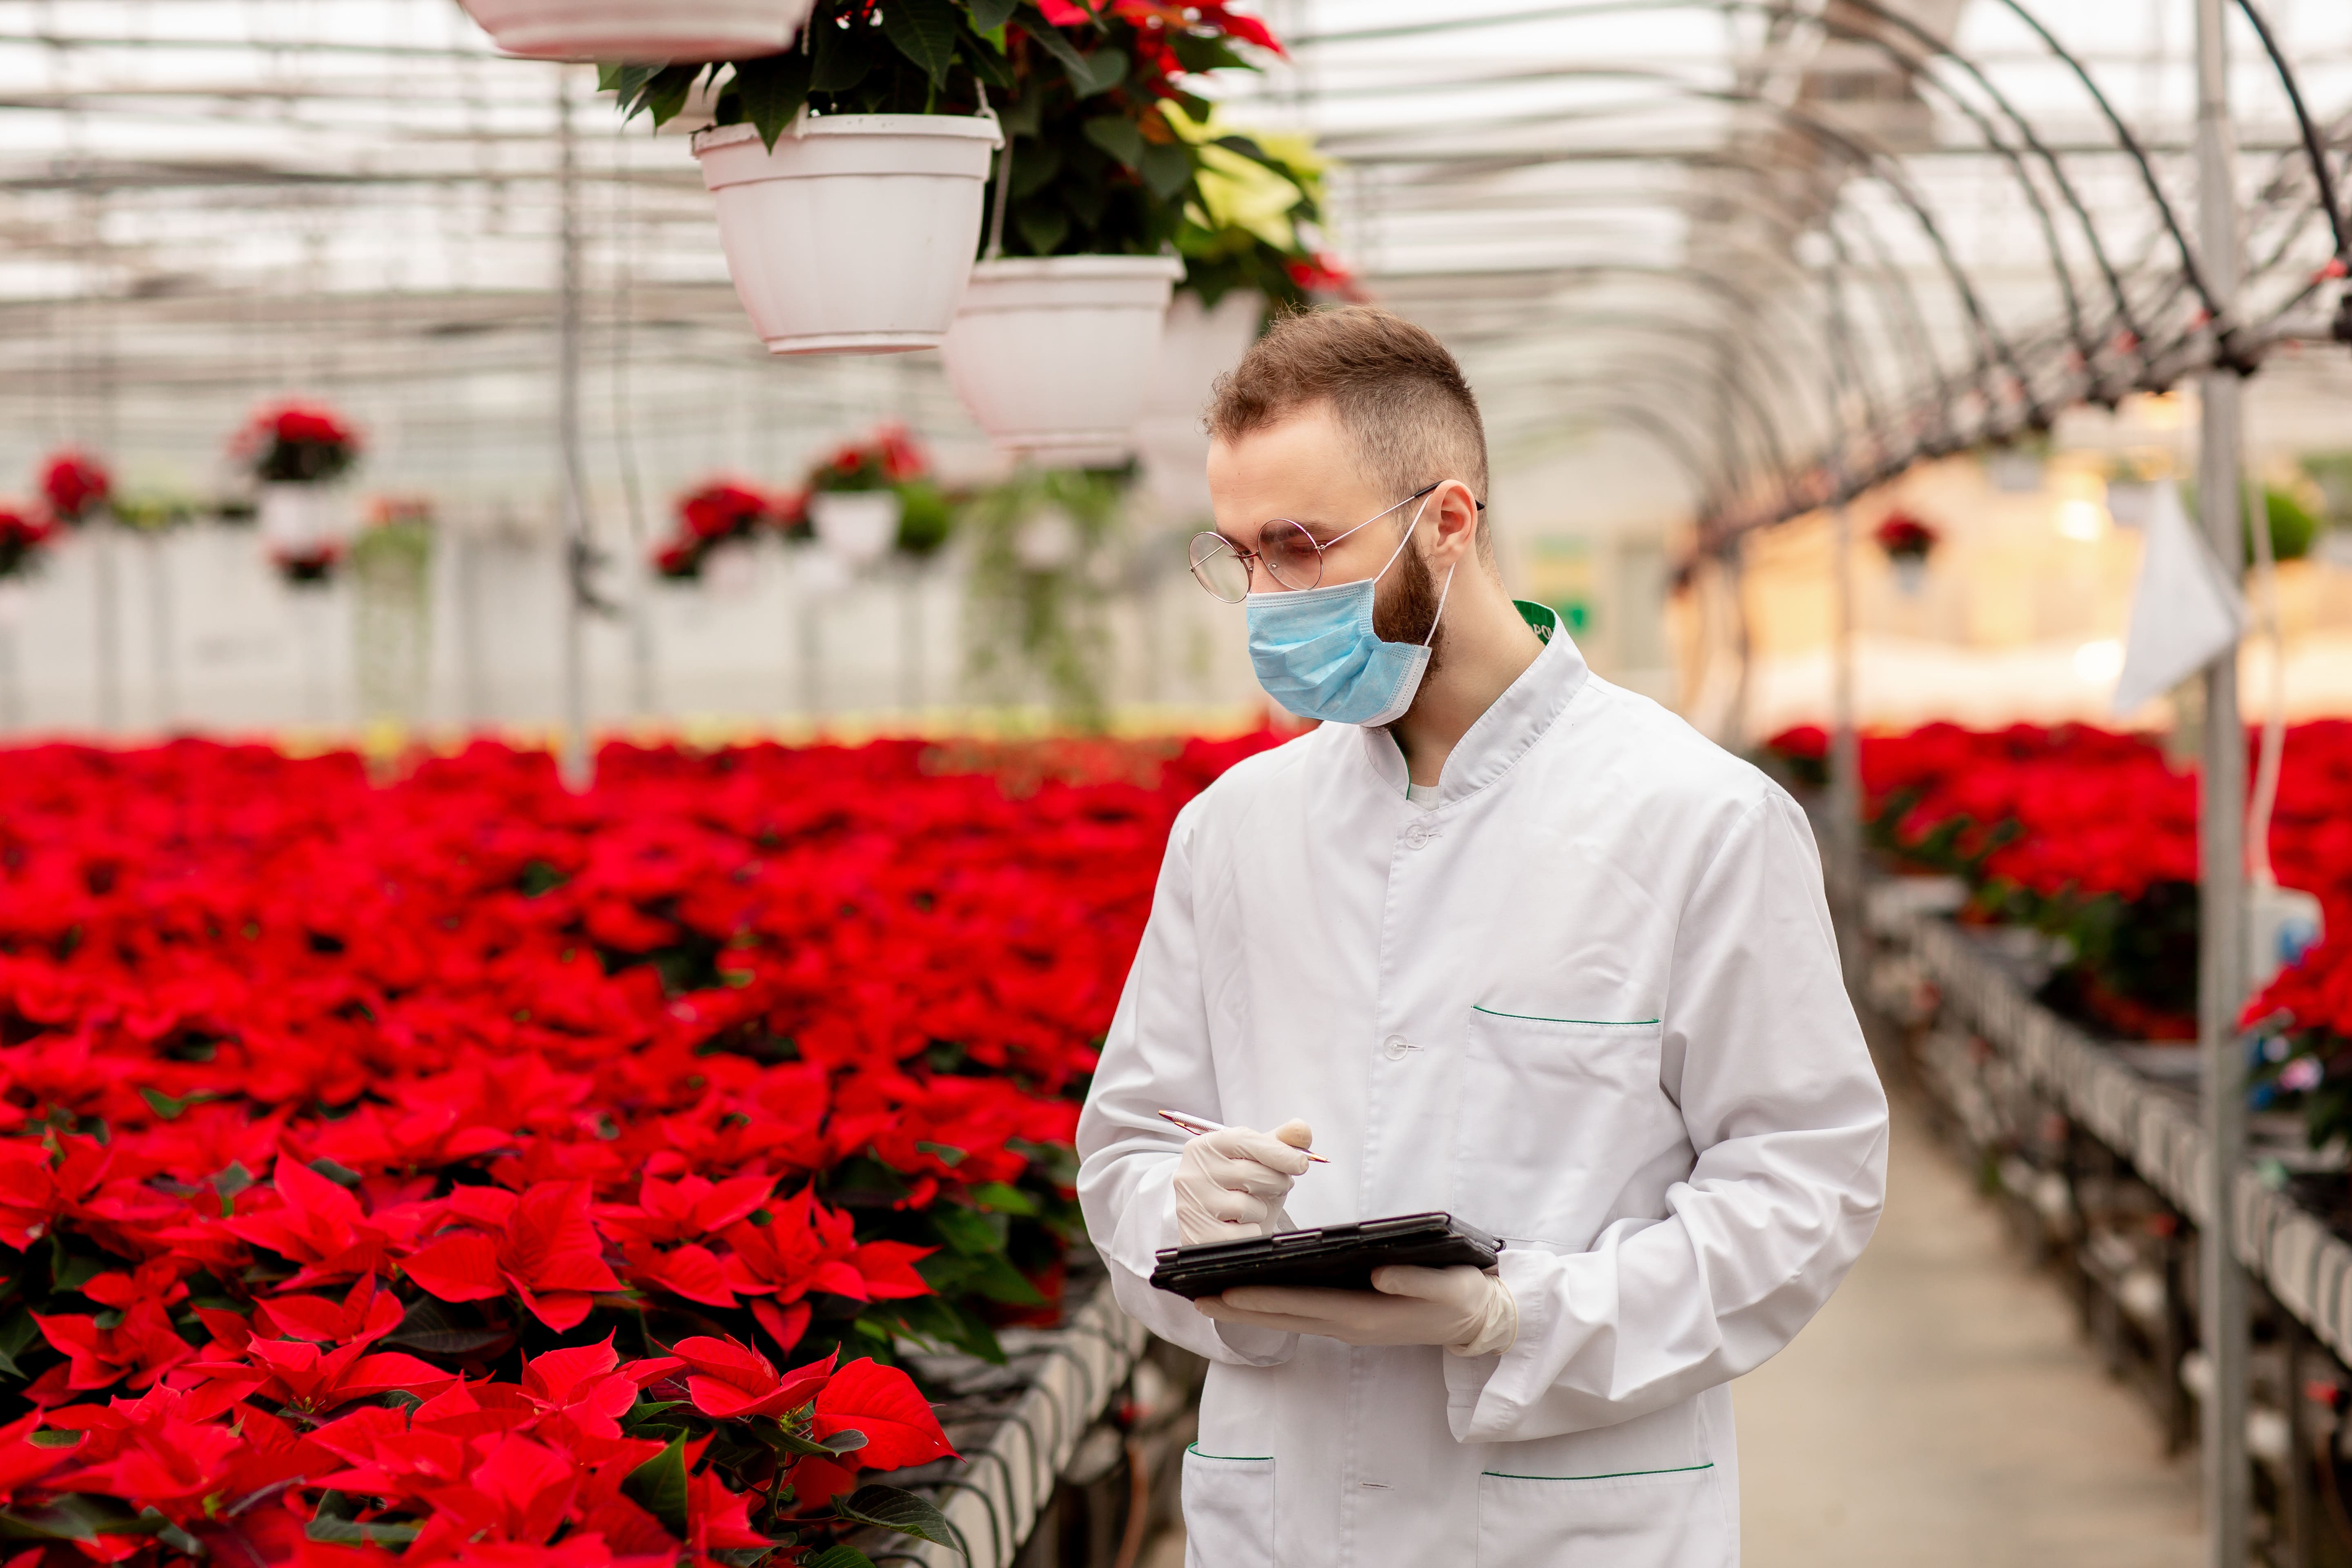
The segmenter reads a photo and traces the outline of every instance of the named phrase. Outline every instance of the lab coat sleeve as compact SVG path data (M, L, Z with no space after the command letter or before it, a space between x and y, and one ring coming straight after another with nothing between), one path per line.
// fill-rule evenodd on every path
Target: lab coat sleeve
M1602 1427L1665 1407L1752 1370L1783 1348L1825 1302L1871 1237L1883 1203L1887 1135L1886 1104L1844 986L1812 837L1796 804L1774 788L1732 827L1692 889L1678 924L1664 1018L1667 1088L1675 1089L1696 1160L1688 1179L1670 1189L1664 1218L1620 1221L1580 1254L1506 1248L1498 1268L1518 1308L1519 1337L1499 1356L1447 1359L1450 1423L1457 1441L1525 1440Z
M1077 1129L1079 1197L1090 1237L1108 1265L1116 1298L1123 1310L1159 1336L1215 1361L1268 1366L1289 1359L1297 1336L1210 1321L1182 1297L1153 1289L1149 1282L1158 1249L1179 1244L1172 1184L1184 1136L1158 1115L1163 1108L1223 1120L1212 1056L1192 899L1191 847L1202 804L1198 799L1181 812L1171 836L1149 921L1111 1025Z

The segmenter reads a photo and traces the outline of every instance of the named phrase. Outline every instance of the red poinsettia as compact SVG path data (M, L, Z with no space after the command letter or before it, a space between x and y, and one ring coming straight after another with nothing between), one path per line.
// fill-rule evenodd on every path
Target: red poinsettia
M289 401L263 408L251 416L231 443L232 455L249 468L256 479L265 483L326 483L341 477L357 464L362 449L357 431L341 416L321 405Z
M854 750L611 748L592 793L568 792L546 758L483 744L380 785L359 761L186 742L139 751L36 746L9 752L0 815L0 1246L31 1259L15 1273L32 1333L0 1374L26 1414L0 1432L0 1492L30 1513L86 1490L120 1518L164 1518L217 1561L292 1563L382 1554L310 1537L375 1531L430 1562L656 1563L824 1530L824 1504L868 1470L945 1455L919 1389L898 1370L840 1361L840 1344L910 1325L977 1336L1008 1310L968 1293L935 1299L922 1260L1026 1226L1024 1252L1051 1244L1035 1208L1068 1201L1039 1149L1066 1141L1178 809L1263 735L1208 746L1063 748L1011 756L894 742ZM833 1457L711 1443L718 1424L778 1420L836 1446ZM76 1551L118 1560L152 1550L148 1534L100 1535ZM642 1336L683 1353L621 1358ZM652 1409L680 1443L640 1433Z
M887 422L863 440L845 443L811 470L807 485L812 491L854 491L884 489L925 478L930 470L928 458L903 425Z
M54 526L37 518L5 505L0 505L0 581L29 574L55 534Z
M1940 531L1911 513L1898 510L1888 515L1874 531L1873 539L1889 557L1896 560L1924 561L1932 552L1940 540Z
M108 468L92 455L70 447L51 457L43 466L38 483L53 517L64 523L78 524L103 507L112 496L112 479Z
M493 1188L459 1188L446 1202L450 1218L467 1227L432 1242L403 1261L403 1271L432 1295L447 1301L486 1300L513 1293L530 1312L558 1331L574 1327L588 1315L593 1292L620 1289L621 1283L603 1259L602 1246L591 1215L589 1187L583 1182L545 1182L520 1194Z

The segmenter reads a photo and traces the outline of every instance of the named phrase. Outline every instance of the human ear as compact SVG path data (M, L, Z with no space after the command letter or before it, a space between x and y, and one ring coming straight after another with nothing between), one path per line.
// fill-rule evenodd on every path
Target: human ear
M1480 510L1477 500L1465 482L1449 479L1439 485L1429 497L1422 525L1434 531L1423 537L1431 541L1424 549L1424 556L1433 567L1452 567L1465 558L1475 542Z

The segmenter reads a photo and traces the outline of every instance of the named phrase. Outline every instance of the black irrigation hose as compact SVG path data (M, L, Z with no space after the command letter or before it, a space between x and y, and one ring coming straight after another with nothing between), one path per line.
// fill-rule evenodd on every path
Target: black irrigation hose
M992 1535L1000 1544L1000 1561L1009 1560L1012 1549L1003 1542L1010 1531L998 1518L993 1500L989 1498L985 1488L974 1482L956 1480L953 1485L980 1492L988 1505L992 1522ZM1007 1489L1005 1500L1008 1509L1014 1503L1013 1490L1014 1479L1011 1463L992 1443L971 1455L970 1464L975 1464L982 1458L994 1459L1003 1474Z

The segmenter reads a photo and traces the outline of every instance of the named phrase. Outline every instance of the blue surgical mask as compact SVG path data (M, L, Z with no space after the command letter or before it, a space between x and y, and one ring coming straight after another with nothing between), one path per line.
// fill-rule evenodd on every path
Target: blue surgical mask
M1409 544L1422 511L1417 508L1413 521L1387 563L1372 578L1308 590L1249 594L1245 601L1252 663L1263 688L1286 709L1302 718L1376 727L1392 722L1409 709L1430 661L1436 619L1423 645L1382 641L1374 628L1375 586ZM1450 568L1437 610L1440 617L1453 573Z

